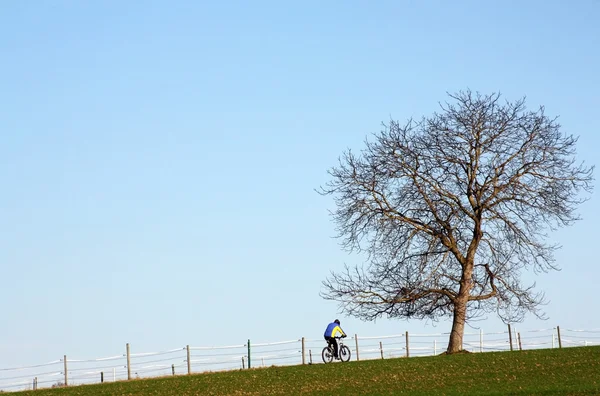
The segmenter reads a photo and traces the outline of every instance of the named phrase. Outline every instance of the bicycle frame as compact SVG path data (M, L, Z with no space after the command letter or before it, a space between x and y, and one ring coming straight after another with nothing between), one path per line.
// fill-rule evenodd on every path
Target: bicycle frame
M338 347L338 360L346 362L350 360L351 355L350 348L344 345L343 338L345 337L335 337ZM333 346L328 342L326 347L323 349L322 356L325 363L328 363L332 361L334 352L333 350ZM345 355L348 358L344 358Z

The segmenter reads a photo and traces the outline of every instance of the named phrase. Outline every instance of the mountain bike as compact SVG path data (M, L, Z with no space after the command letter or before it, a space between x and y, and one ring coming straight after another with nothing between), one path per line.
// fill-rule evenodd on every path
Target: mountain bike
M348 362L351 357L351 353L350 348L343 343L343 337L335 337L338 343L338 360L341 360L343 362ZM331 363L334 358L334 349L333 345L328 343L326 347L322 349L322 358L325 363Z

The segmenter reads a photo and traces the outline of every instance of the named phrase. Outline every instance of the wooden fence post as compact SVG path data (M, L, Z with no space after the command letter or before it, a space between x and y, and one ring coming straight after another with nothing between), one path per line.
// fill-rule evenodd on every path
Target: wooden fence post
M175 366L173 363L171 367L172 371L172 375L175 376Z
M68 372L67 357L68 356L64 355L64 386L67 387L68 385Z
M99 374L101 374L101 383L105 382L104 381L104 375L103 371Z
M513 351L512 333L511 329L511 325L509 323L508 326L509 339L510 347L510 351Z
M384 359L384 354L381 340L380 343L380 349L381 359Z
M520 332L517 333L518 338L519 350L522 351L522 346Z
M358 361L360 360L359 355L359 347L357 334L355 334L355 338L356 352L356 360Z
M407 330L405 333L406 351L406 357L408 358L410 356L409 351L409 334Z
M302 357L302 365L305 365L305 337L302 337L301 341Z
M562 348L562 343L560 330L560 326L557 326L557 332L559 348Z
M313 364L312 355L312 350L309 349L309 364L313 365L311 364Z
M131 372L130 353L130 345L128 342L126 345L126 351L127 369L127 379L130 380L131 380Z
M186 345L187 363L187 372L189 376L191 373L191 356L190 349L189 345Z
M248 357L248 369L252 368L251 367L251 344L250 339L248 339L247 346L247 350L248 354L247 359Z

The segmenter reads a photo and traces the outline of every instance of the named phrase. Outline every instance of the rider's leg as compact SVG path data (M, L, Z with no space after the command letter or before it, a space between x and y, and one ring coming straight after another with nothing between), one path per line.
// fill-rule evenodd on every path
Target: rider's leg
M331 350L333 349L332 346L333 345L332 340L334 338L330 337L325 337L326 343L327 341L328 346L330 349Z
M337 359L337 343L335 338L333 337L325 337L326 340L328 344L329 349L332 351L333 355L333 357Z
M338 344L336 339L334 338L336 337L331 337L331 341L334 347L334 356L337 360L338 356Z

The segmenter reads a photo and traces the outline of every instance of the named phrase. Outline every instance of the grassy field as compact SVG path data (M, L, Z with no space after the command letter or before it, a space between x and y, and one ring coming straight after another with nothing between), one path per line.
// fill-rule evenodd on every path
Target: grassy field
M15 393L19 395L52 396L57 395L71 396L120 395L134 396L149 395L170 395L177 396L200 395L292 395L296 394L377 395L393 394L398 395L509 395L513 394L532 395L600 395L600 347L573 348L457 355L368 361L285 367L275 367L247 370L141 380Z

